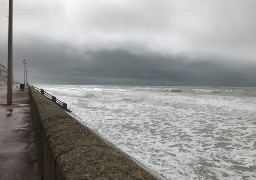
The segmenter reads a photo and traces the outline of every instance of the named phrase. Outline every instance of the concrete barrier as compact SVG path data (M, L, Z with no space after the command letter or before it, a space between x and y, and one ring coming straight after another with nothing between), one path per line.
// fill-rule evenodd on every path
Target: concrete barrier
M121 152L98 136L97 134L93 132L88 128L79 123L79 122L48 99L41 95L38 91L31 87L29 87L29 91L31 99L31 109L33 125L35 130L38 152L38 163L41 179L53 180L72 179L76 180L79 179L123 179L127 180L140 179L158 179L156 176L150 173L139 165L127 155Z

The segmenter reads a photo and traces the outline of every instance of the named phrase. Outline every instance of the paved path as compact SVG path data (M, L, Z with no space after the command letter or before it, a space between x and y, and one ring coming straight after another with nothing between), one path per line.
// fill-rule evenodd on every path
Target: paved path
M13 99L13 105L7 106L6 103L6 86L0 86L0 180L21 180L38 179L37 174L36 156L35 152L36 146L34 142L34 134L32 130L28 92L26 91L20 91L16 89L14 90Z

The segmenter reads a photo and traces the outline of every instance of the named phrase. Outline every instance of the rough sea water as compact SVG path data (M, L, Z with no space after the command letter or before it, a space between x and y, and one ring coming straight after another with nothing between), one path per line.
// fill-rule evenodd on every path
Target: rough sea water
M104 137L149 168L167 179L213 179L256 180L256 88L222 88L200 87L139 87L117 86L39 86L63 101L65 101L76 116L80 118L83 123L91 127L97 131Z

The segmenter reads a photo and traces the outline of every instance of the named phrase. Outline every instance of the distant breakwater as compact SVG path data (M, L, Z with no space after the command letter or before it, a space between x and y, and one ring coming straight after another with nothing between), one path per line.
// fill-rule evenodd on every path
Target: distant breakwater
M38 156L38 165L41 179L89 179L156 179L160 178L146 170L132 159L131 157L120 151L104 140L91 130L83 125L50 100L44 96L37 90L29 85L29 92L31 100L31 112L33 124L36 136Z

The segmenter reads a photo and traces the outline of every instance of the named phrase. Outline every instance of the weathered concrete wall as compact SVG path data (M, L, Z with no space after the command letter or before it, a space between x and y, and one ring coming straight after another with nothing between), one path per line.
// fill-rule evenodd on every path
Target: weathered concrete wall
M38 146L38 161L41 177L48 180L55 179L116 179L134 180L132 179L157 179L155 177L133 161L133 160L104 141L89 129L81 124L48 99L43 96L37 91L30 86L31 108L32 116L34 129L35 129Z

